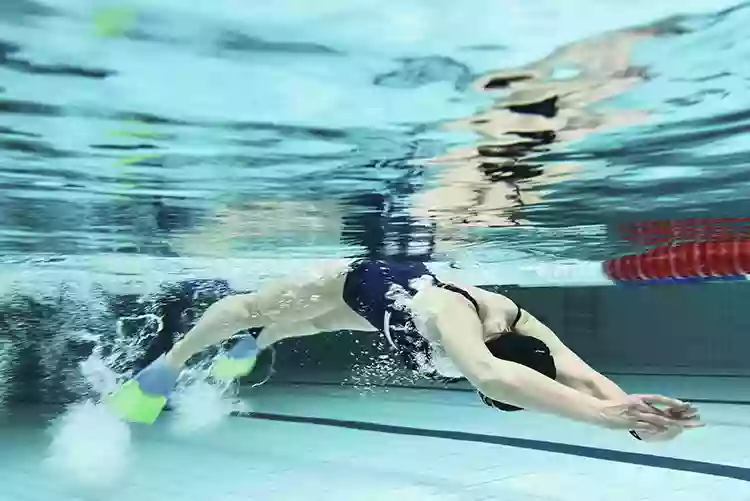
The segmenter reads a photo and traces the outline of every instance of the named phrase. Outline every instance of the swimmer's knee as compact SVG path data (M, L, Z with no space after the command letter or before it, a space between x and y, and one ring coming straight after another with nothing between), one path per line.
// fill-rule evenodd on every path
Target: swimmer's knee
M249 324L255 324L263 315L259 302L254 294L243 294L241 295L228 296L220 300L222 304L222 309L233 316L240 318L246 318Z

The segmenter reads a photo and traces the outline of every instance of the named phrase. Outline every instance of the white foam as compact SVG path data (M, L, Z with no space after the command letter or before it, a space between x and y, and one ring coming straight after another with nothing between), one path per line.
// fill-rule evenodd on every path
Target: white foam
M12 373L12 367L16 359L18 350L11 340L0 337L0 415L4 409L4 406L12 388L12 383L11 379Z
M94 352L85 360L79 366L81 373L92 389L100 395L106 395L115 391L118 386L118 376L99 355L98 350L94 350Z
M175 418L172 424L172 431L180 435L186 435L201 431L206 431L216 428L234 411L243 411L248 409L238 408L237 402L233 399L226 397L226 389L209 383L202 378L194 381L188 385L179 389L173 396L170 402L174 406Z
M130 465L132 453L130 427L103 405L88 400L70 406L64 414L51 425L52 439L44 465L65 484L76 490L91 491L108 491L118 486L126 476Z

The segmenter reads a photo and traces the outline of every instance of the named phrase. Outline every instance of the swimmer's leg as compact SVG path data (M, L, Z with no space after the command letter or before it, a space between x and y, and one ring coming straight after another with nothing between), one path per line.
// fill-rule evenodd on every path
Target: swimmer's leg
M342 296L343 287L346 275L340 271L302 283L277 283L256 293L231 296L222 299L208 308L203 316L196 324L166 355L167 365L179 371L189 359L206 348L220 343L228 339L238 332L250 328L265 327L258 338L260 350L271 344L267 340L272 338L271 333L274 325L285 325L290 326L313 320L345 305Z
M248 336L242 339L226 352L216 357L211 368L211 374L215 379L228 381L250 374L255 366L258 353L263 349L280 340L292 337L300 337L320 333L321 329L316 326L314 320L305 320L295 323L283 323L273 324L264 328L258 338Z
M262 329L258 337L248 337L241 340L225 353L218 356L212 365L212 376L219 380L230 380L244 376L250 373L254 368L258 352L263 349L284 339L313 335L323 332L331 332L345 330L366 330L370 326L365 326L363 320L345 305L343 305L310 319L292 323L282 322L270 325Z
M226 297L211 305L196 324L169 352L152 363L107 399L111 407L126 420L150 424L154 422L166 404L169 393L173 388L178 376L184 365L190 358L210 346L223 342L242 330L267 326L270 331L274 325L291 325L311 320L343 305L342 292L346 275L340 269L300 284L279 283L253 294L245 294ZM261 332L259 348L265 348L264 340L269 337ZM252 349L250 341L243 349Z

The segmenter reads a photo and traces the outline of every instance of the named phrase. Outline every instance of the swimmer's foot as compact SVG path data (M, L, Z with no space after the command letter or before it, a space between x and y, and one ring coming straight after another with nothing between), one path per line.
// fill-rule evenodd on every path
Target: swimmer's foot
M131 422L147 424L153 424L167 404L168 398L176 383L179 373L167 365L163 355L137 374L132 380L128 381L116 391L107 397L106 402L120 417Z
M258 348L256 340L251 335L242 339L224 354L218 356L214 361L211 368L211 376L218 380L225 381L232 380L249 374L254 368L257 358Z

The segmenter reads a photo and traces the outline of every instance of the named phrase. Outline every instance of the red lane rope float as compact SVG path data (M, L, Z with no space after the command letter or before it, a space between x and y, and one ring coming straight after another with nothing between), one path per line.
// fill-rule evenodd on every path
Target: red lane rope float
M750 239L732 239L734 240L681 243L656 247L641 253L608 260L603 263L604 272L611 280L630 282L665 282L722 279L745 279L750 273Z

